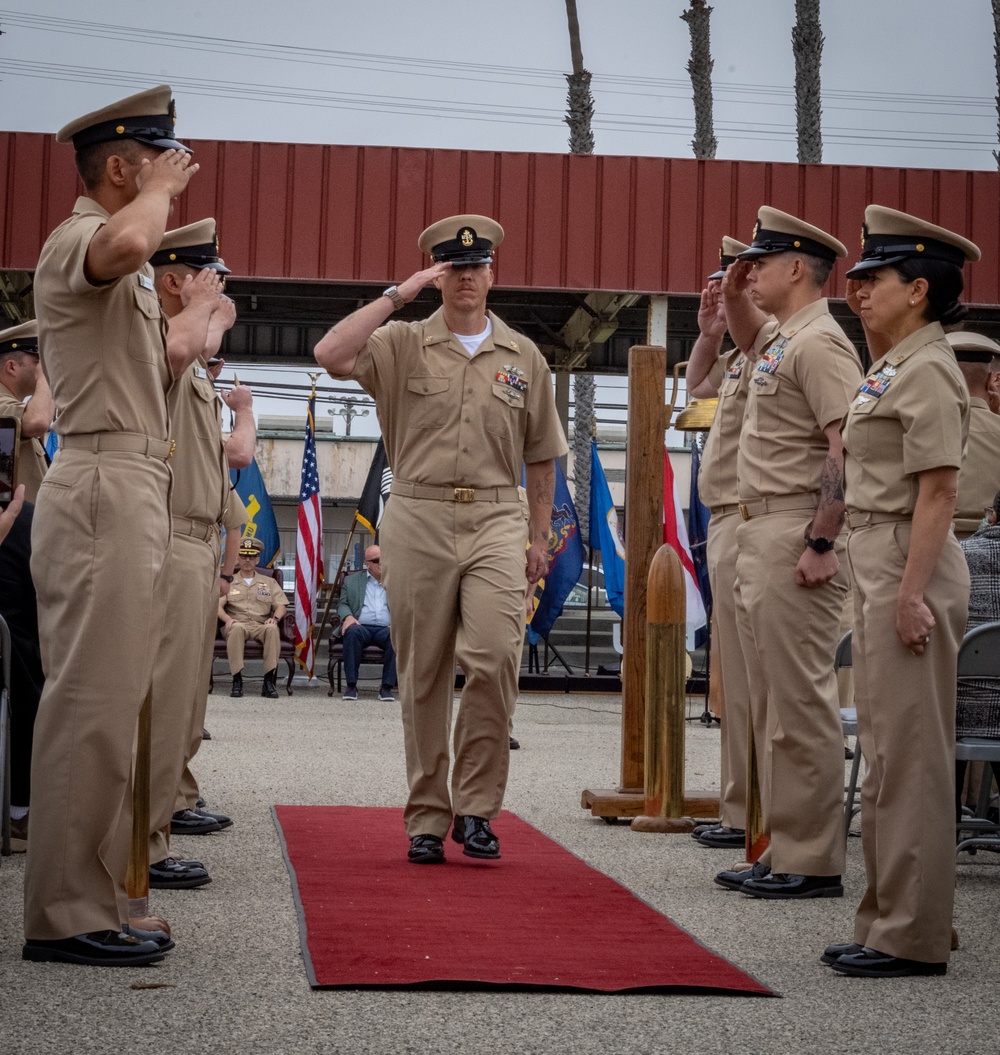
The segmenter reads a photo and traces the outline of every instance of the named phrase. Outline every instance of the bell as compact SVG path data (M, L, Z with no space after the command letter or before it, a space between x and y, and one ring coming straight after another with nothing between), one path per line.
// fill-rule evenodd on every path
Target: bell
M714 419L718 405L718 397L702 399L691 399L678 414L676 419L672 426L675 430L698 432L709 430Z

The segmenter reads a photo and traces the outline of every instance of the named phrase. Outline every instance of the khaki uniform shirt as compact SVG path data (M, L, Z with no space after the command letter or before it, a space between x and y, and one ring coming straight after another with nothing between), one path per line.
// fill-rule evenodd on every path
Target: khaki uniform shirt
M203 359L199 358L176 381L170 391L168 398L171 431L177 443L171 462L174 478L171 505L173 515L188 518L209 525L221 523L228 505L230 489L224 442L222 438L220 405Z
M18 457L17 482L25 485L25 497L27 501L34 503L43 477L47 468L47 463L44 448L38 439L30 437L26 438L22 436L19 446ZM0 384L0 417L13 417L21 421L26 404L21 401L2 384Z
M230 489L224 514L222 520L222 526L228 531L234 531L241 532L244 525L248 523L249 517L245 506L234 489Z
M54 230L43 247L34 278L41 362L59 412L54 428L60 436L122 430L162 440L169 439L165 395L170 383L165 347L165 323L153 284L153 273L148 264L137 272L102 285L92 285L85 276L85 259L91 239L110 217L106 210L88 197L79 197L72 215ZM90 299L89 310L81 311L80 296ZM128 370L118 361L127 355Z
M818 492L829 443L823 427L842 419L861 378L860 362L854 348L828 310L827 301L822 298L797 312L778 328L777 336L759 356L749 379L746 413L739 446L738 477L739 497L743 502L762 497Z
M971 399L967 450L961 464L954 521L955 530L964 533L974 532L978 528L986 507L992 506L995 495L1000 489L1000 415L992 413L987 402L983 398L975 397Z
M479 488L519 486L522 463L540 462L565 454L568 448L556 411L549 367L534 343L515 333L490 311L492 331L472 358L448 330L442 308L426 320L417 322L392 321L376 330L361 351L351 374L376 401L377 412L394 478L411 483Z
M287 597L274 579L257 572L249 586L241 576L238 571L225 597L221 598L222 605L235 621L252 625L260 625L280 607L288 607L289 603Z
M941 467L960 468L969 428L969 398L967 386L940 324L933 323L910 335L874 364L853 399L844 424L846 502L849 509L912 517L918 491L918 472Z

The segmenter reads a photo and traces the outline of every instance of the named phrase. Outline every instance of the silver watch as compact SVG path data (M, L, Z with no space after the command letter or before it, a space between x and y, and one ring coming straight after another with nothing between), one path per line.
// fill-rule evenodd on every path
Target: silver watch
M381 295L390 299L393 305L393 310L397 311L403 308L407 303L398 291L398 287L394 284L384 290Z

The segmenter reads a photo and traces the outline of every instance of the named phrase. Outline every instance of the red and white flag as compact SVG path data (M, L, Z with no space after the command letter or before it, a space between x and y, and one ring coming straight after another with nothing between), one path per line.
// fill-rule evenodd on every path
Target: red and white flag
M317 590L323 576L322 553L322 523L314 423L315 393L309 398L297 522L296 566L295 581L295 653L298 661L308 673L310 678L314 677L315 657L313 634L316 617L316 602Z
M686 595L686 641L689 651L695 647L694 633L707 624L706 611L698 584L686 526L668 451L665 444L664 455L664 510L663 541L677 552L683 569Z

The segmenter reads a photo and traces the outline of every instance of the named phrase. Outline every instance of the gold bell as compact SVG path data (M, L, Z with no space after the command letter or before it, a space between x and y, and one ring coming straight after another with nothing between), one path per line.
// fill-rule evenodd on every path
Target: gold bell
M718 397L699 399L691 399L679 413L672 427L680 431L708 431L712 425L718 406Z

